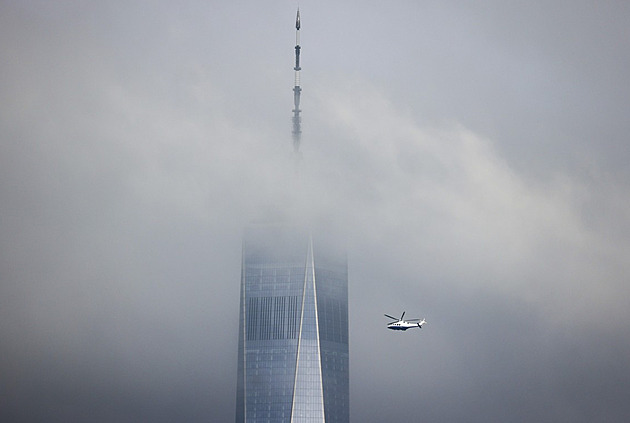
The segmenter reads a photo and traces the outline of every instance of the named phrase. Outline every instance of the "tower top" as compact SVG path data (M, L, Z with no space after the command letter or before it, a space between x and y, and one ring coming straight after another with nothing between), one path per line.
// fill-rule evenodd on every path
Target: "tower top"
M295 58L295 65L294 69L295 73L295 81L293 90L294 94L294 104L292 121L293 127L292 134L295 154L299 152L301 134L300 99L301 90L300 81L300 57L301 47L299 41L300 26L301 28L299 7L298 6L296 17L296 35Z

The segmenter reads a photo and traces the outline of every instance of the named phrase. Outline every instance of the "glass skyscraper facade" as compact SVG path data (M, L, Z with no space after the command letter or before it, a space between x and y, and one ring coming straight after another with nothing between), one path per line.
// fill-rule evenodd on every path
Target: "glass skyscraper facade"
M257 422L279 423L306 422L349 423L349 372L347 262L345 253L338 251L333 244L312 236L308 231L285 224L261 224L248 227L243 240L238 353L238 368L236 414L236 423Z

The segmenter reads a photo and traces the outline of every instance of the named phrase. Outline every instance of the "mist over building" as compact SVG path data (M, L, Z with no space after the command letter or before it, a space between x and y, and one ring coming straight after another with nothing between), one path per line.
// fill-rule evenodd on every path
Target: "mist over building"
M255 422L324 422L345 423L349 422L348 276L346 254L333 239L327 227L318 226L314 229L303 215L286 218L264 219L247 227L243 239L239 325L236 411L236 423ZM293 125L292 133L294 152L299 153L301 130L299 64L301 47L299 43L300 17L298 9L296 20L295 71Z

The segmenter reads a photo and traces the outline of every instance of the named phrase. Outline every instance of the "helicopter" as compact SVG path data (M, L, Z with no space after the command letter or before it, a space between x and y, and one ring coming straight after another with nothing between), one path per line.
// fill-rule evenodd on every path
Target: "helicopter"
M422 328L422 325L427 322L423 319L415 319L403 320L405 314L404 310L400 318L398 318L385 314L385 316L396 321L388 323L387 328L393 330L397 330L404 331L411 328Z

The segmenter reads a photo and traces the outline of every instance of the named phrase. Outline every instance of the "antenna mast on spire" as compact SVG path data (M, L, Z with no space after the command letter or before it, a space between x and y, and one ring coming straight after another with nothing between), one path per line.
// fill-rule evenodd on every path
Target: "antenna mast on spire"
M296 35L295 58L295 81L293 90L294 94L294 105L292 121L293 125L292 135L293 137L294 152L299 152L301 133L301 119L300 114L301 110L299 109L301 89L300 84L300 72L301 68L299 63L301 46L300 48L300 19L299 6L298 8L296 18Z

